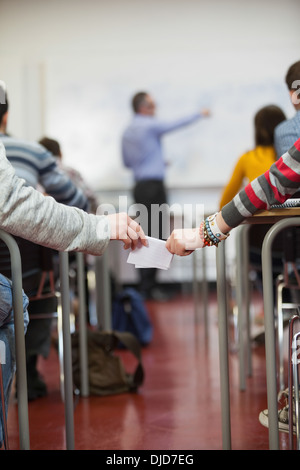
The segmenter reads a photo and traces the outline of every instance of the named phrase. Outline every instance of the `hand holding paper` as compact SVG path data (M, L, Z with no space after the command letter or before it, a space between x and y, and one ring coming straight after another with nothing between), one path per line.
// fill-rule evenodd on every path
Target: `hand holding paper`
M173 256L167 249L165 241L150 237L146 237L147 243L148 241L148 246L144 246L140 244L133 250L129 254L127 261L128 263L135 264L135 268L150 268L169 269Z

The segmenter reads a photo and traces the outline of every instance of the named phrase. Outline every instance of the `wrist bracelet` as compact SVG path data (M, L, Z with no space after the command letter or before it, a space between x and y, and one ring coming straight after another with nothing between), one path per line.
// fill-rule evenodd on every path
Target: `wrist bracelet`
M204 246L218 246L219 242L222 240L226 239L229 235L230 234L225 234L220 231L216 221L217 212L215 214L208 217L201 224L199 230L200 236L203 242Z
M207 226L206 221L203 221L200 226L199 231L201 239L203 242L203 246L218 246L216 245L220 242L210 233L209 232Z
M219 241L226 239L231 234L227 233L226 234L222 233L217 224L216 218L218 214L219 213L216 213L212 215L208 217L207 217L205 222L207 223L212 234L214 238L215 238Z

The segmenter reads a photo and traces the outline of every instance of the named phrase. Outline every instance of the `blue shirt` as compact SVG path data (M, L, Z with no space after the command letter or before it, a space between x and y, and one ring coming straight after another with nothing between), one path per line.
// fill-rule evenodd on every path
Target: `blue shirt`
M291 148L296 141L300 136L300 111L298 111L294 117L288 120L286 120L281 123L275 128L274 137L275 147L278 158L279 158Z
M134 177L135 181L139 181L147 179L163 180L165 176L165 164L162 151L161 139L163 135L167 133L191 124L196 121L201 117L201 113L196 113L185 118L171 122L163 122L152 116L148 116L139 114L135 114L131 123L124 133L122 139L122 154L124 165L133 170Z

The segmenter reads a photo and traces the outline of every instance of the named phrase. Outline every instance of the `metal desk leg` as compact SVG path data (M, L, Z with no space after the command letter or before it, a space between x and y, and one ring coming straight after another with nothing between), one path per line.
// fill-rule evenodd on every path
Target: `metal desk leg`
M243 298L244 294L244 261L243 256L242 243L243 233L244 227L238 227L236 231L236 296L237 300L238 320L238 341L239 347L238 351L239 357L239 368L240 390L246 390L245 358L244 339L244 302Z
M65 252L60 252L59 256L60 258L60 272L61 294L62 316L63 344L64 383L65 420L66 430L66 445L68 450L74 450L74 427L73 404L73 384L72 361L71 336L70 329L70 304L69 281L69 255Z
M102 256L96 257L95 264L96 290L96 302L97 306L98 326L104 330L109 332L112 328L111 307L111 293L109 271L108 265L107 252L105 252Z
M89 396L88 366L88 356L87 333L86 303L85 286L84 256L83 253L76 253L77 261L78 288L79 306L79 345L80 361L81 383L81 388L80 390L81 396L85 397Z
M21 450L29 450L30 446L29 439L28 397L27 390L26 360L25 347L24 322L23 309L22 286L22 270L20 254L18 246L15 240L8 234L2 230L0 230L0 237L8 247L10 254L13 291L12 290L13 300L15 333L16 351L16 366L17 386L18 406L19 436L20 446Z
M203 301L204 317L205 333L205 337L208 338L208 327L209 323L208 316L208 300L209 302L208 293L207 270L206 267L207 267L206 258L206 252L207 251L203 250L201 251L202 257L202 274L203 272L202 281L202 295Z
M226 270L225 253L225 249L226 243L224 242L220 243L216 251L217 279L217 290L218 312L219 338L219 351L220 373L221 402L222 424L223 449L227 450L231 449L231 434L230 411L230 401L229 378L228 347L228 329L227 306Z
M289 338L288 345L289 343L288 366L288 404L289 408L288 412L289 424L289 449L294 451L293 417L293 413L295 408L294 403L293 383L294 377L293 378L294 371L293 358L297 359L293 356L294 352L293 350L294 328L294 324L299 322L299 315L294 315L289 322Z
M199 296L198 275L198 262L197 264L198 258L198 250L195 250L192 255L193 261L193 295L194 299L195 317L195 323L197 324L199 321Z
M240 383L240 390L245 390L246 388L245 354L247 354L248 364L248 373L250 376L252 372L251 353L250 331L249 310L249 280L248 276L249 268L249 257L248 234L249 226L248 225L238 227L236 234L236 291L237 297L238 317L239 339L239 361ZM244 324L247 328L246 335L247 341L246 348L245 345Z
M279 449L278 415L277 396L276 346L275 339L274 305L273 294L272 252L272 244L275 238L280 231L287 227L300 225L300 217L293 217L280 220L272 226L265 236L262 247L262 263L263 285L264 306L265 326L266 369L267 379L268 412L269 428L269 446L271 450Z
M294 392L295 398L294 400L295 418L296 434L297 450L300 450L300 443L299 439L300 437L299 406L299 361L297 357L299 342L300 333L296 333L293 338L293 378Z
M201 249L202 271L201 290L202 296L202 300L204 320L205 338L208 338L208 287L206 269L206 251ZM194 297L195 317L195 323L198 323L199 319L199 293L198 270L198 255L200 250L195 250L193 254L193 293Z
M246 274L244 277L245 287L244 285L245 293L245 301L246 323L246 327L247 333L246 331L247 343L247 360L248 366L247 370L248 372L248 376L252 376L252 362L251 339L251 330L250 307L250 297L249 274L249 232L250 226L247 226L247 229L243 231L242 246L244 262L244 271Z

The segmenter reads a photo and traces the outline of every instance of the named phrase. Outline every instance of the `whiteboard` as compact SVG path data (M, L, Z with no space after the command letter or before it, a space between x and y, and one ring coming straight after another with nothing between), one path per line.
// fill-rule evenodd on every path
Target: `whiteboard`
M60 140L66 164L76 167L95 190L130 188L133 184L131 172L123 166L120 149L121 136L132 115L130 100L134 93L143 90L149 92L158 104L157 116L169 120L183 117L203 108L211 109L211 117L163 137L164 154L168 163L167 176L167 186L174 188L210 186L221 186L226 183L239 156L254 146L253 118L258 108L270 104L276 104L284 110L288 117L293 114L284 80L283 64L289 63L286 51L281 50L284 60L280 61L279 52L275 50L267 68L263 56L258 53L248 62L241 50L222 58L222 54L202 51L196 54L192 51L173 54L156 51L146 56L138 53L133 54L90 56L75 58L52 58L46 65L46 125L48 136ZM217 73L220 68L223 74Z

